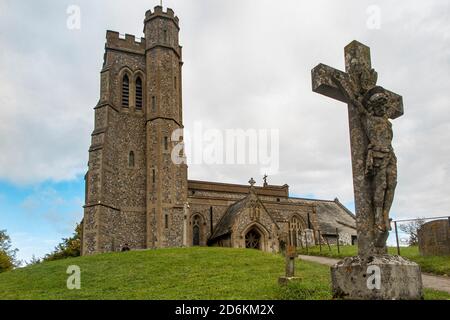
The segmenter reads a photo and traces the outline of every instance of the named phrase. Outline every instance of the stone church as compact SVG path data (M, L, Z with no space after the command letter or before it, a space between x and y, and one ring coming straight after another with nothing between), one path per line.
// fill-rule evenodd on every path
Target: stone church
M138 39L128 34L123 37L117 32L107 31L103 67L101 71L100 99L95 109L95 126L89 151L89 167L85 178L86 192L82 230L82 254L87 255L121 250L125 247L136 249L200 246L216 246L259 249L270 252L279 252L288 242L298 246L312 245L320 241L335 242L338 234L341 243L350 243L356 241L355 216L337 200L330 201L290 198L288 185L270 185L265 181L263 186L256 186L254 180L242 185L188 180L188 169L186 164L176 165L170 157L175 144L171 139L172 131L183 128L182 82L182 48L179 43L179 20L171 9L164 10L159 5L145 14L144 29L145 38Z

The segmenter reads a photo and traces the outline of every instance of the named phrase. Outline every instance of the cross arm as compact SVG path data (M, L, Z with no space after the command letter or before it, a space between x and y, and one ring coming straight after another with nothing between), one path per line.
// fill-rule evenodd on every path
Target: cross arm
M348 76L346 73L323 64L320 64L312 70L312 82L313 92L315 92L342 102L348 103L347 99L341 91L332 80L333 75L337 73L341 75L342 77L347 78Z
M340 74L344 79L348 78L348 74L344 72L323 64L318 64L312 71L312 91L345 103L349 103L348 99L344 95L340 89L332 80L333 75ZM388 90L386 90L386 95L387 93L389 99L388 104L389 106L387 112L388 117L392 119L396 119L404 114L403 98L399 95Z

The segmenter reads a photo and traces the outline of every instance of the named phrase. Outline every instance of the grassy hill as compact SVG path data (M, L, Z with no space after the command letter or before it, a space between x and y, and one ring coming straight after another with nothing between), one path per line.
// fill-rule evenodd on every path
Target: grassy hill
M297 272L303 279L301 283L285 288L278 287L277 278L284 273L284 260L281 256L250 250L213 248L191 248L189 249L169 249L107 254L88 257L83 257L51 262L0 274L0 299L152 299L157 300L170 299L260 299L264 300L279 299L331 299L329 267L311 263L303 262L297 263ZM66 270L69 265L78 265L81 269L81 290L69 291L66 286L67 277ZM427 291L427 298L450 298L439 293Z

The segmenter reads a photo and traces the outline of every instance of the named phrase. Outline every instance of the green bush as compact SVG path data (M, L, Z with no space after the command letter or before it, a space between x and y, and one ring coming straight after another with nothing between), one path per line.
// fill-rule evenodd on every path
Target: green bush
M12 263L11 259L5 252L1 251L0 252L0 273L12 270L14 268L14 264Z
M75 232L71 238L66 238L62 239L62 241L55 249L52 253L46 255L43 260L46 261L52 261L64 259L72 257L79 257L81 254L81 225L77 224Z
M0 230L0 273L8 271L13 269L16 267L20 266L21 262L16 259L16 255L19 249L12 249L11 240L6 230Z

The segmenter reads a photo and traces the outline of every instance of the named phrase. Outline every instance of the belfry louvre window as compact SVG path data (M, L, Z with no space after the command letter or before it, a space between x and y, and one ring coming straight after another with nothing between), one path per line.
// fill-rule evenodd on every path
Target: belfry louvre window
M136 109L142 110L143 106L143 90L142 81L140 77L139 76L136 80Z
M129 107L129 98L130 86L129 79L128 75L124 75L122 83L122 107L126 107L125 108Z

